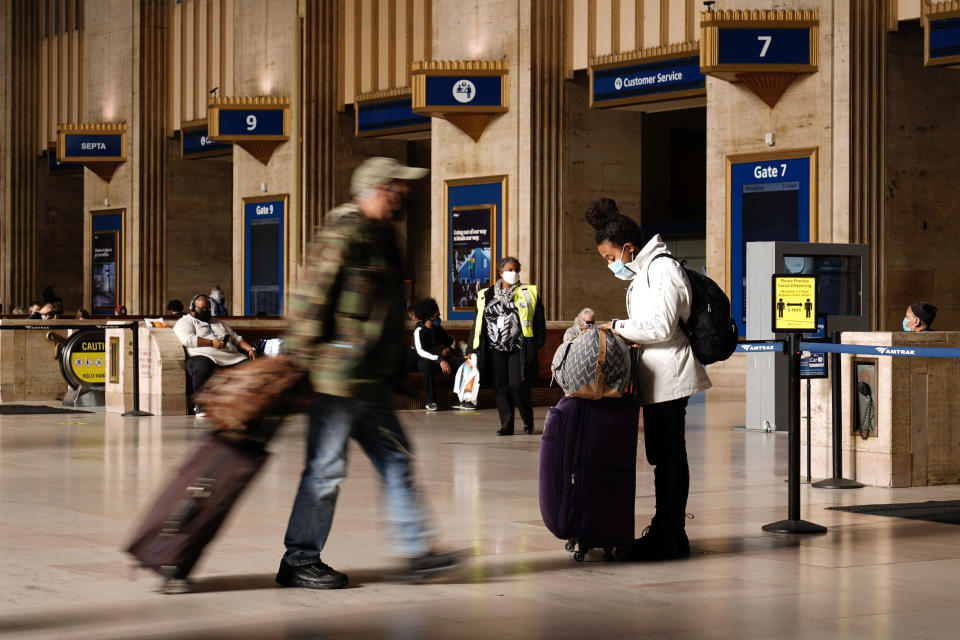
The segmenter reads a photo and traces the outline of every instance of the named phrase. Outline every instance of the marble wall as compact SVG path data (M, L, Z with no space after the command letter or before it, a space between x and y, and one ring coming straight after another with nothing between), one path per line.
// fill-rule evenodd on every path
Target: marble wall
M590 203L599 197L612 197L623 213L642 223L641 194L642 112L613 109L590 109L589 104L589 82L585 73L578 72L574 79L565 83L566 128L565 133L565 210L562 266L565 297L565 306L560 319L573 319L583 306L591 306L602 319L621 317L625 314L624 294L626 283L614 278L597 252L593 229L585 222L584 213Z
M898 330L907 304L920 300L929 301L939 308L935 329L954 330L960 326L960 288L956 276L960 268L960 254L957 250L956 222L960 214L957 184L960 171L960 120L957 116L960 100L960 70L941 67L922 67L923 30L918 22L901 23L899 30L888 34L885 119L886 133L884 213L884 256L886 305L877 324L880 330Z

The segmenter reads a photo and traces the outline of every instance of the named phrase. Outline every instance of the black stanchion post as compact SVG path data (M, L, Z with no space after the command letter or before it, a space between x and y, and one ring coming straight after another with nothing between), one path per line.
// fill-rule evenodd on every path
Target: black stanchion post
M812 414L811 387L811 381L807 377L806 384L806 415L807 419L806 430L806 468L807 470L806 481L808 485L812 482L811 469L811 432Z
M820 525L805 521L800 518L800 374L800 334L791 332L787 346L788 364L788 409L789 413L788 452L788 519L764 525L762 529L768 532L801 534L824 533L828 530Z
M134 417L151 416L152 414L140 410L139 403L139 379L140 375L139 360L139 322L134 321L124 327L132 329L133 369L133 410L122 414L125 417Z
M842 470L842 404L841 400L842 382L840 371L841 367L841 353L831 353L831 366L832 438L833 466L833 476L812 484L813 487L820 488L843 489L861 488L865 485L858 482L844 478ZM841 331L833 331L833 344L841 344Z

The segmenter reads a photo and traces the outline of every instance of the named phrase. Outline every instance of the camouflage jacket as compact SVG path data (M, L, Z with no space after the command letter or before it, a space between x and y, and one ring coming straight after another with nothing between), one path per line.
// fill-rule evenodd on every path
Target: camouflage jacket
M286 350L309 371L315 392L338 396L374 400L390 389L402 387L405 378L403 364L404 352L402 294L402 261L392 226L371 224L354 203L348 203L332 210L307 251L306 271L289 300L288 325Z

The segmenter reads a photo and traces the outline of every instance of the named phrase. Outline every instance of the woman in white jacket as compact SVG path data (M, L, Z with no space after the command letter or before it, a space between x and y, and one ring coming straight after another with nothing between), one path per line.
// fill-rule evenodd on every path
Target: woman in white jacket
M690 286L684 271L674 259L662 255L670 253L658 234L646 242L637 223L619 212L613 200L605 198L591 204L586 213L587 222L594 228L597 248L615 276L630 283L626 294L627 320L614 320L610 325L619 336L640 346L633 362L634 391L638 403L643 406L645 451L649 463L655 467L656 512L650 525L629 549L617 549L620 560L647 560L686 557L691 553L685 529L685 515L689 484L689 472L685 443L685 413L689 396L708 389L711 384L701 364L696 359L680 324L689 319L691 299Z

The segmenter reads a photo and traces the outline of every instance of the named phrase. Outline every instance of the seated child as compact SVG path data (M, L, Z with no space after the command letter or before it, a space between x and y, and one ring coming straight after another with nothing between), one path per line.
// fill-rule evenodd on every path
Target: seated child
M416 366L420 373L426 399L426 410L435 412L438 408L434 386L434 376L438 370L446 374L452 373L463 364L464 360L453 348L454 340L441 326L439 307L433 297L416 301L412 306L412 311L417 323L413 333L414 350L417 357ZM455 408L462 408L459 404Z

